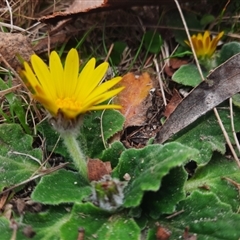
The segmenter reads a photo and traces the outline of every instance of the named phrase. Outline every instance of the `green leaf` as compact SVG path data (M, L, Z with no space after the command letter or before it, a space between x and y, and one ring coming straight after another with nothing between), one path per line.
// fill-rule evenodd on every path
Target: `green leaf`
M78 228L81 227L83 228L85 232L84 239L94 239L94 238L107 240L118 239L136 239L136 240L140 238L140 230L134 220L126 216L118 214L114 215L110 213L100 209L96 207L90 203L84 204L75 204L72 210L71 217L67 223L62 226L61 230L61 234L62 240L73 240L77 239L78 233Z
M239 108L240 108L240 93L238 93L232 96L232 100L233 104Z
M165 214L170 214L174 212L176 208L177 203L182 200L185 199L186 194L183 187L188 177L187 173L186 172L183 168L184 167L178 167L171 169L169 173L165 176L163 177L160 189L156 192L151 192L146 194L144 198L143 203L146 199L147 206L145 206L149 209L150 215L151 217L155 219L159 218L160 215Z
M214 22L215 18L213 15L209 14L204 14L201 19L200 23L205 29L206 25L207 25L213 22Z
M124 145L121 142L117 141L115 142L114 142L105 150L104 150L102 155L101 158L102 161L110 161L111 163L112 168L116 167L119 161L119 158L122 153L125 149Z
M103 113L100 111L90 112L92 113L85 116L83 125L81 129L82 134L85 139L87 151L88 156L95 158L100 157L100 156L102 152L105 148L103 142L103 140L107 146L107 140L108 140L115 134L121 130L122 130L124 122L124 118L122 114L118 111L112 110L108 110ZM103 135L102 137L101 130L101 126L102 128Z
M15 122L15 115L19 121L26 132L29 134L31 133L30 129L27 123L26 122L25 115L25 111L22 101L13 93L11 92L5 95L5 97L9 104L11 115L12 113L12 123ZM0 77L0 89L3 90L8 89L9 87Z
M120 240L123 239L139 240L141 235L141 231L135 221L127 216L126 217L122 216L113 216L110 221L106 222L99 230L97 233L96 233L100 240L101 239L107 240L118 239Z
M152 30L148 30L144 35L143 43L145 47L150 53L157 54L161 51L161 47L163 43L163 41L160 34L157 32Z
M199 150L199 154L196 158L192 159L197 162L199 166L207 164L210 160L214 151L217 151L224 155L226 149L225 145L226 143L225 139L215 116L213 112L211 112L200 118L192 124L187 127L174 136L171 141L176 141L188 146ZM230 138L234 143L233 139L230 119L229 114L228 104L224 102L218 109L219 114L226 130ZM234 107L234 117L235 129L237 132L240 131L240 109Z
M65 161L70 161L70 158L66 148L64 144L62 139L60 137L59 133L50 125L48 121L44 121L37 125L37 129L43 136L46 140L46 149L50 152L52 152L54 149L54 153L61 154L64 158L65 156Z
M213 240L228 239L239 239L240 235L240 230L239 225L240 219L240 215L232 212L230 205L223 203L217 198L215 194L211 193L201 193L195 190L188 198L180 203L176 211L182 211L181 213L167 221L165 217L159 220L163 226L166 225L171 232L171 239L177 239L182 236L187 225L189 228L189 233L191 234L196 233L198 240L204 240L209 239Z
M232 185L225 179L222 178L225 177L237 182L240 183L240 178L239 169L238 169L235 161L231 161L225 157L217 153L214 153L213 157L209 163L205 166L199 168L191 179L187 183L186 181L185 190L186 192L190 193L197 189L201 190L205 192L212 192L216 194L221 201L230 204L235 212L237 212L239 207L239 201L238 196L239 194L236 188Z
M65 170L66 169L62 169L58 171L46 176L42 177L41 180L35 188L31 196L32 200L45 204L54 204L54 205L62 203L76 202L80 202L84 198L90 195L92 191L91 190L91 186L86 183L79 174L74 172Z
M9 220L8 220L4 217L0 217L0 227L1 239L3 240L7 240L11 239L12 233L13 235L13 231L10 227L10 223L11 224Z
M117 66L118 65L120 64L122 57L122 55L127 46L127 44L126 43L121 41L116 41L118 42L115 42L111 53L110 56L111 59L113 64Z
M174 9L175 10L168 11L167 15L166 13L167 24L173 33L175 37L175 40L182 45L186 45L184 41L187 40L187 36L185 30L184 32L184 27L179 13L178 10ZM184 12L184 18L186 22L189 29L197 29L201 30L202 28L202 26L200 22L197 18L197 14L185 11ZM191 34L196 34L196 32L192 32Z
M219 56L218 60L217 58L218 65L222 64L223 63L236 54L240 52L240 43L238 42L233 42L235 41L224 44L220 51Z
M118 165L113 172L113 176L117 177L121 179L127 173L130 175L131 179L128 184L124 191L125 195L125 199L124 204L125 207L135 207L140 204L145 191L156 191L160 188L161 184L162 178L169 173L171 169L181 165L185 163L199 153L194 149L185 146L175 142L163 145L149 145L142 149L130 149L123 152L120 158Z
M44 212L36 213L26 213L23 218L23 220L21 224L21 229L19 229L17 236L17 240L23 240L30 239L23 235L22 231L24 226L29 225L31 226L33 230L37 234L31 239L38 240L57 240L61 239L60 236L60 232L59 230L63 224L67 222L69 218L69 213L67 207L62 206L58 207L53 207L50 209Z
M202 80L198 70L196 66L197 65L191 64L185 64L187 65L183 65L173 74L172 79L174 81L185 86L189 86L194 87L198 85ZM206 76L206 73L205 74Z
M86 114L84 118L83 123L79 132L80 136L78 137L79 143L85 153L88 157L95 158L100 157L105 148L103 141L107 142L112 136L123 128L124 118L120 112L113 110L106 110L102 115L102 111L97 111ZM66 161L70 161L69 155L65 146L61 138L57 146L55 146L58 140L59 135L50 125L47 121L46 121L38 125L38 130L43 134L46 139L46 144L48 151L52 151L54 148L54 152L60 154L65 157ZM101 133L101 128L102 126L103 137Z
M26 180L39 168L42 157L42 153L40 149L33 149L32 146L33 142L33 138L29 135L25 134L22 129L18 124L0 124L0 167L1 171L0 178L0 190L3 190L4 187L8 187Z

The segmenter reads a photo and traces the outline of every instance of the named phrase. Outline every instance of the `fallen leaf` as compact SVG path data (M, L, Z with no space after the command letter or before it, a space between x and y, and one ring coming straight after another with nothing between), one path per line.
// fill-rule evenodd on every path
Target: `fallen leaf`
M121 86L125 86L125 88L114 100L114 102L122 106L121 113L126 117L125 124L125 128L129 126L141 126L145 124L146 120L146 113L148 109L151 105L151 96L149 92L152 87L152 81L148 73L144 73L139 76L132 73L127 73L129 74L124 75L122 80L120 84Z
M87 164L88 171L88 175L89 181L99 181L105 175L109 175L111 172L112 171L111 164L110 162L104 162L98 159L93 159L89 158Z
M170 101L167 105L163 114L167 119L175 109L180 102L181 102L182 98L178 91L175 88L173 91L173 95Z
M158 133L155 142L158 143L162 143L169 139L173 135L192 123L200 117L224 101L240 91L240 54L237 54L221 65L214 70L211 74L207 76L206 80L202 82L196 87L182 100L168 119L164 124Z
M31 43L29 39L21 34L11 33L1 33L0 31L0 53L2 56L8 63L13 69L17 69L17 67L22 66L20 62L18 60L16 55L20 55L25 61L29 61L30 57L34 52L32 49ZM0 62L1 64L2 60L0 57Z
M169 66L167 63L164 69L165 73L169 76L171 77L177 69L181 67L183 65L188 64L188 61L180 58L170 58L169 62Z
M175 5L175 1L163 0L130 0L132 1L126 0L117 1L115 0L98 0L92 1L86 0L78 1L80 0L76 0L72 2L72 4L63 12L56 12L51 15L45 16L42 17L38 19L39 21L52 24L67 18L73 18L81 14L89 12L95 12L112 9L123 8L142 5ZM187 2L189 0L179 0L179 3Z

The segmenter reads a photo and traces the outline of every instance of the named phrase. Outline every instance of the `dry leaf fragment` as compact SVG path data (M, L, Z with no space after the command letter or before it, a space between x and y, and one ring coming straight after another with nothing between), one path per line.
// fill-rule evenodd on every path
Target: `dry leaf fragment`
M175 109L180 102L181 102L182 98L178 91L175 88L173 91L173 95L170 101L167 105L166 107L163 115L167 118L168 118Z
M166 65L164 69L165 73L169 76L171 77L177 69L181 67L183 65L188 64L188 62L190 61L179 58L170 58L169 63L169 65Z
M125 128L129 126L141 126L145 124L146 120L146 113L148 109L151 105L151 97L149 92L152 87L152 81L148 73L144 73L138 77L132 73L127 73L129 74L124 75L122 80L120 84L121 86L125 86L125 89L116 97L115 101L122 106L121 113L126 117L125 124Z
M111 172L112 171L111 164L110 162L104 162L98 159L93 159L89 158L88 161L87 165L88 169L88 175L89 181L99 181L105 175L109 175Z
M38 20L42 22L51 23L55 23L62 20L67 18L72 17L72 18L84 13L91 12L95 12L112 9L123 8L135 6L148 5L167 5L167 6L171 5L175 5L174 1L164 0L110 0L96 0L92 1L88 0L74 0L67 10L63 12L56 12L51 15L47 16L44 16L39 19ZM179 0L180 3L189 1L187 0Z
M13 69L17 69L17 67L21 66L21 65L16 56L19 55L26 61L29 61L30 57L34 52L32 49L31 43L29 39L21 34L11 33L1 33L0 31L0 53L4 59L8 62ZM0 63L2 63L2 59L0 57Z

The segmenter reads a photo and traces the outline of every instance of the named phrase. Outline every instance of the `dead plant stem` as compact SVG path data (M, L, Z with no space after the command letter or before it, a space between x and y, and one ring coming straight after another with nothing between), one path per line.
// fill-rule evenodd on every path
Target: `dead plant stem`
M154 59L153 59L157 74L159 82L162 95L165 107L166 105L167 107L167 103L164 90L163 86L163 82L160 74L158 62L157 61L155 57Z

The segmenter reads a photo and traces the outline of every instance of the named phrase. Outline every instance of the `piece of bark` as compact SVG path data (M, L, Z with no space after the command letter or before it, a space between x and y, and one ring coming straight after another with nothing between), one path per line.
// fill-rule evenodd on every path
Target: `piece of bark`
M224 101L240 91L240 54L237 54L221 65L214 70L211 74L207 76L206 80L202 82L187 95L180 103L175 110L164 124L157 135L155 142L158 143L162 143L166 141L173 135L189 125L206 113Z

